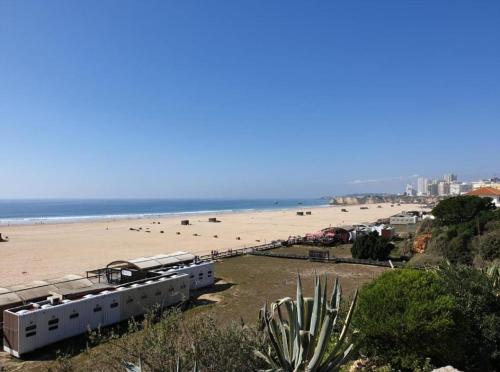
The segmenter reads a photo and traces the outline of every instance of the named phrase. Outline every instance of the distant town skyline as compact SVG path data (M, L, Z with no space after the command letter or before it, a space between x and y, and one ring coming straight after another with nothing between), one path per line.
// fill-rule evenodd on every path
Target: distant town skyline
M436 177L451 170L467 180L499 176L500 73L500 2L454 0L415 2L384 0L373 2L218 2L102 1L78 2L0 1L0 151L1 167L0 198L289 198L370 192L403 192L406 183L416 182L415 174Z
M408 196L449 196L462 195L474 190L485 187L492 187L496 189L500 189L500 178L495 176L487 178L473 179L474 180L460 179L458 174L449 172L444 174L439 177L431 177L419 176L417 179L416 186L412 183L407 183L405 189L404 194Z

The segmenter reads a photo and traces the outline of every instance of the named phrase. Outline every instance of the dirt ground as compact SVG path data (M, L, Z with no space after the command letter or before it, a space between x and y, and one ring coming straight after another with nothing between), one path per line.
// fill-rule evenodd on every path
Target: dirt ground
M213 293L217 294L220 301L212 304L209 309L201 307L195 310L201 312L206 310L213 312L214 316L219 319L240 321L241 317L245 322L253 322L257 320L259 310L266 301L271 302L287 296L295 297L297 272L302 279L305 295L312 296L313 286L313 278L315 274L327 276L331 288L336 277L339 277L343 292L348 298L356 288L359 288L382 273L386 269L377 267L346 264L333 264L315 263L307 261L257 256L243 256L218 263L216 267L217 277L223 282L219 282L214 286ZM222 290L218 291L219 284Z

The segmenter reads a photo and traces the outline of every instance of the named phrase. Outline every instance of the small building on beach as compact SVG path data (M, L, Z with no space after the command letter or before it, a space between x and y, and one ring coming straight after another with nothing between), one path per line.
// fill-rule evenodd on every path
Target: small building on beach
M391 225L401 225L416 224L417 222L418 217L415 215L411 214L401 213L402 214L398 214L391 216L389 221Z

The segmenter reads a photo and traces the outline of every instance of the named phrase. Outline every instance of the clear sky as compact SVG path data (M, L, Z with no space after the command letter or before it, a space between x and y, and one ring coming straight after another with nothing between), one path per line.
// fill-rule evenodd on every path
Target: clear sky
M138 1L134 0L54 1L0 0L0 198L31 197L302 197L354 192L400 191L415 174L434 176L453 170L465 179L500 174L500 0L360 1Z

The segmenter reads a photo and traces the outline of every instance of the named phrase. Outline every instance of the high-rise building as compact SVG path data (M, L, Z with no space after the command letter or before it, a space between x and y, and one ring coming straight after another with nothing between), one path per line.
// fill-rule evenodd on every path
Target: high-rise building
M454 182L450 184L450 195L460 195L472 190L472 185L467 183L464 183Z
M438 183L434 181L428 184L428 195L431 196L437 196L438 194Z
M438 186L438 195L441 196L446 196L450 194L450 183L445 181L440 181L437 186Z
M461 184L457 182L455 182L450 184L450 195L460 195L461 193L460 188Z
M427 196L429 192L428 189L428 179L424 177L419 177L417 181L417 195L420 196Z
M415 191L413 187L413 185L409 184L407 184L406 187L405 195L410 196L415 196Z
M448 183L449 183L453 182L457 180L457 175L456 175L452 173L448 174L445 174L444 177L444 181Z

